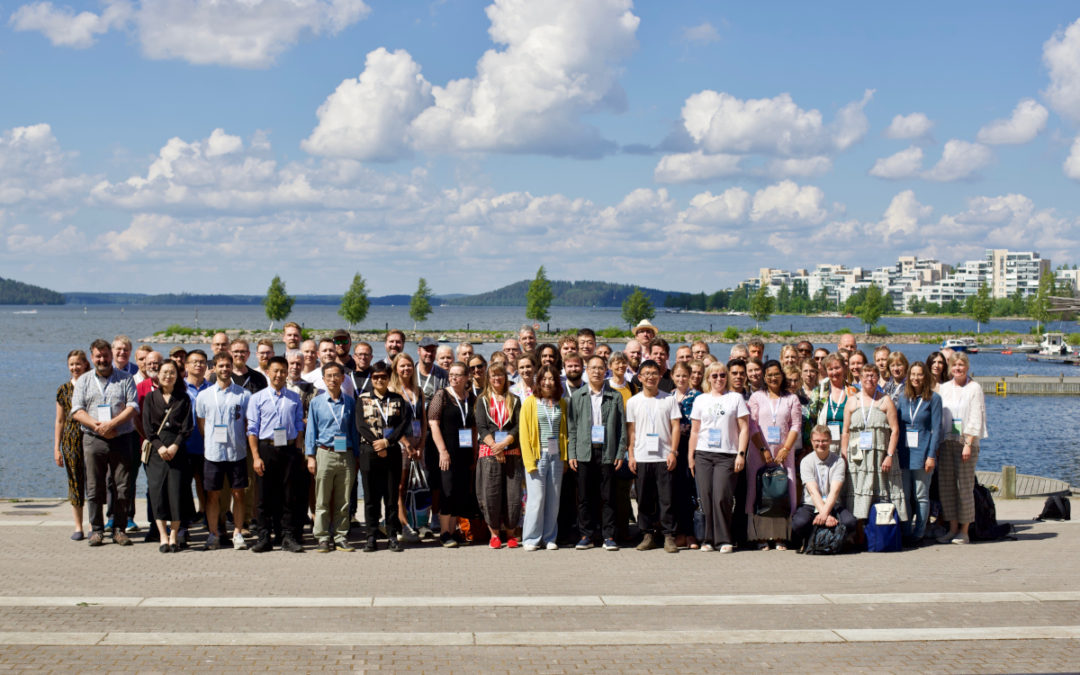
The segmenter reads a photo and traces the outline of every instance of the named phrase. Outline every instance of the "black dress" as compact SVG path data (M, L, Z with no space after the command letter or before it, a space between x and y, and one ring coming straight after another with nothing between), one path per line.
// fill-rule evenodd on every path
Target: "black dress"
M159 387L155 389L143 399L143 428L153 448L146 466L149 498L154 516L157 520L176 521L181 519L183 512L182 490L190 486L188 457L184 445L193 428L191 402L182 382L178 382L167 403ZM179 447L179 452L169 461L162 459L158 449L174 444Z
M465 400L458 401L447 387L436 392L427 410L427 418L430 426L438 425L450 458L450 469L442 472L439 467L439 454L432 433L428 435L425 451L425 463L429 476L440 478L431 482L431 487L439 489L439 514L469 518L479 516L479 508L472 490L472 469L476 455L475 446L461 447L459 443L459 431L466 428L471 433L475 426L475 397L467 390Z

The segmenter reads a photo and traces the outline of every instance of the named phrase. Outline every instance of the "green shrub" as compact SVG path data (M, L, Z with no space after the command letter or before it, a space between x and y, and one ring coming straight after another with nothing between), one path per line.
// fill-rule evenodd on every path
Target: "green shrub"
M722 337L727 340L738 340L740 335L739 330L734 326L728 326L723 332Z
M887 336L891 334L885 325L875 325L870 329L870 334L876 336Z
M163 334L165 335L192 336L199 333L195 329L177 324L172 324L162 331L155 332L155 335Z
M606 339L627 338L633 337L631 331L609 326L596 332L597 337L601 337Z

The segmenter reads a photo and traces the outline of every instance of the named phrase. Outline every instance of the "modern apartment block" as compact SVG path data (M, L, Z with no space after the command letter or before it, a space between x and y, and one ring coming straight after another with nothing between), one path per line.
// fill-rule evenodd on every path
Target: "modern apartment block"
M969 296L976 294L983 283L989 284L993 298L1008 298L1018 290L1024 296L1036 293L1042 272L1050 272L1050 260L1041 258L1037 252L1016 252L1003 249L987 249L983 259L965 261L954 268L937 260L906 256L899 257L896 264L872 269L832 264L819 264L811 271L800 269L794 271L772 268L760 268L758 277L749 279L742 284L753 290L765 286L774 297L785 284L791 289L795 281L805 282L811 298L823 288L830 302L839 306L855 293L874 284L892 297L894 307L906 309L911 298L939 304L956 300L962 302ZM1074 283L1073 288L1080 288L1080 284Z

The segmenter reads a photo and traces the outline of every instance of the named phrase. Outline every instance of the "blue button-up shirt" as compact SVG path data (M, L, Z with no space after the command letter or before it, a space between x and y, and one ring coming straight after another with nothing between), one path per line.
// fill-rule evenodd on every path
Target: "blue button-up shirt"
M348 448L354 455L358 456L359 450L358 434L354 420L355 408L355 400L342 392L337 400L331 398L327 391L314 397L310 402L305 440L306 455L315 456L317 446L333 446L334 435L345 434Z
M231 382L229 387L222 389L219 383L199 394L196 403L196 415L203 420L205 436L203 449L207 460L212 462L239 461L246 457L247 449L245 412L248 408L251 395L247 390ZM213 432L216 425L224 425L226 429L226 442L215 442Z
M271 387L267 387L251 396L247 409L247 434L256 436L260 440L272 440L275 428L285 428L288 441L293 442L303 429L303 409L300 396L284 387L278 392Z
M204 379L202 383L197 387L189 382L185 381L187 391L191 404L193 419L192 431L185 442L185 453L190 454L199 455L203 454L203 439L198 429L197 419L196 404L198 394L210 386L208 382Z

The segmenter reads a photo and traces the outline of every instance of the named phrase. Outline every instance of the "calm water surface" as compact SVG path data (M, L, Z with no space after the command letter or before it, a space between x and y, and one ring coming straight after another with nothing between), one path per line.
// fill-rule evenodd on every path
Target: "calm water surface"
M71 306L37 308L37 314L20 314L28 308L0 306L0 429L0 497L53 497L66 495L65 471L52 463L53 428L56 388L68 379L64 356L73 348L87 349L92 339L125 333L136 341L171 324L195 326L194 306L102 306L84 308ZM990 396L986 399L990 437L983 443L978 468L996 470L1003 464L1016 464L1019 472L1055 477L1080 486L1077 446L1080 397L1012 397L1004 399ZM523 308L463 307L437 307L428 321L417 327L429 330L459 330L467 325L474 330L510 330L525 322ZM982 375L1026 373L1080 375L1080 368L1028 362L1024 357L985 353L972 356L973 372ZM269 325L259 306L223 306L197 309L199 328L227 327L261 331ZM666 330L722 330L730 324L742 329L754 327L750 318L683 313L660 313L654 322ZM551 328L622 326L619 308L553 308ZM823 332L861 328L856 318L777 317L762 326L767 329ZM888 318L881 322L894 332L975 330L973 321L961 319ZM343 325L333 306L298 306L290 318L312 328L331 328ZM372 307L368 319L357 328L377 331L386 325L411 328L407 307ZM983 330L1028 331L1029 321L998 320L983 325ZM910 360L923 359L935 348L929 345L902 345ZM488 356L498 345L487 343L477 350ZM725 356L729 345L716 345L713 352ZM767 353L777 357L780 348L771 344ZM382 345L375 345L376 357L382 355ZM1076 331L1075 326L1065 326L1066 333ZM408 344L407 351L415 354L415 345ZM166 351L171 345L157 345Z

